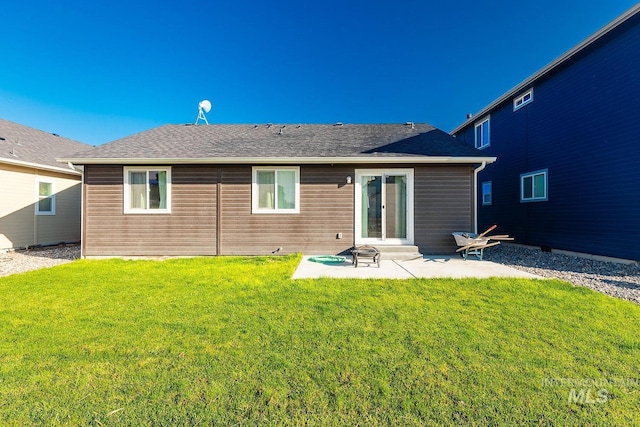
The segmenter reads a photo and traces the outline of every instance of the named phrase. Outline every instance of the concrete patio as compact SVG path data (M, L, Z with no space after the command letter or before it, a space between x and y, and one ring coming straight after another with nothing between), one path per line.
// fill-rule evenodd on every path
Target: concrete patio
M379 269L375 264L362 263L355 269L349 256L343 263L324 263L311 261L312 256L304 256L293 276L294 279L329 277L334 278L375 278L398 279L425 278L477 278L500 277L539 278L541 277L492 262L473 259L464 260L458 256L425 256L421 258L410 260L394 260L382 258Z

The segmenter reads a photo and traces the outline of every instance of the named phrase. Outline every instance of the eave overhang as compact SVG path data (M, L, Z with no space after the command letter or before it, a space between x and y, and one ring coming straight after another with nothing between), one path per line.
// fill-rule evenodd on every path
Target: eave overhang
M67 174L77 176L83 175L81 171L73 170L66 168L62 167L58 167L36 163L23 161L4 158L0 158L0 163L2 163L30 168L36 169Z
M250 164L254 165L265 164L380 164L477 164L485 162L488 164L496 161L496 157L465 157L443 156L423 156L385 157L290 157L286 158L268 157L257 157L187 158L58 158L57 161L81 165L97 164L142 165L197 164Z
M635 15L640 12L640 3L631 8L627 11L592 35L535 73L527 78L495 100L451 131L450 134L453 135L468 127L492 112L497 107L516 96L530 87L535 85L538 80L550 73L598 40L605 35Z

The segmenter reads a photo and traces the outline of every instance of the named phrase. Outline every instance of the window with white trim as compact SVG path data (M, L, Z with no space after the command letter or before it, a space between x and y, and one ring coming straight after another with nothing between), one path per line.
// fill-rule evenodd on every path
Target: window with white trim
M490 145L490 117L488 116L475 124L475 147L479 149L484 148Z
M253 167L252 188L252 213L279 214L284 214L299 213L299 180L300 171L299 167Z
M36 215L55 215L56 199L54 186L53 182L38 180L36 184L37 186L37 196L36 209L35 211Z
M548 186L547 179L548 172L547 169L524 174L522 174L520 178L521 182L521 202L544 201L548 200L547 191Z
M492 181L482 182L482 205L484 206L493 204L492 203Z
M171 213L171 167L124 167L124 214L142 214Z
M533 101L533 88L531 88L523 94L513 99L513 111L515 111Z

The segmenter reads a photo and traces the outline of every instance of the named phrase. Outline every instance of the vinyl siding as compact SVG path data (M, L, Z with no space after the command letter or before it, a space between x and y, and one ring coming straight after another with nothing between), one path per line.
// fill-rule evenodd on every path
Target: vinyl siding
M223 183L221 198L222 213L221 220L221 255L249 255L268 254L280 247L284 248L283 253L332 254L346 251L353 246L353 184L344 184L348 175L354 176L354 168L342 166L301 166L300 171L300 214L251 214L251 190L252 166L222 167L222 179ZM337 239L337 233L342 233L342 239Z
M444 254L454 252L456 248L455 241L451 234L455 231L473 231L473 198L473 168L469 166L432 166L428 167L415 167L415 195L414 199L415 207L415 243L424 254Z
M159 256L216 255L216 182L217 172L214 167L202 166L173 166L172 171L172 189L171 214L123 214L123 166L86 165L85 170L85 208L83 250L84 256Z
M23 248L27 246L44 245L51 245L64 242L68 243L80 241L81 187L80 176L76 176L5 164L0 164L0 201L0 250L4 249ZM37 180L42 180L53 183L56 197L55 206L55 215L35 215L35 205L37 198Z
M300 167L300 214L251 214L252 165L208 166L173 166L172 171L172 213L167 215L123 215L123 167L88 165L85 174L85 223L84 256L258 255L268 254L282 246L282 253L329 254L346 253L354 244L354 184L346 184L346 176L355 177L356 165L304 165ZM408 165L415 170L415 241L427 253L452 253L455 247L451 231L472 229L472 168L468 166L428 166ZM377 165L376 168L397 168L397 165Z
M498 161L480 173L479 181L493 181L493 205L479 207L480 229L495 223L499 225L498 232L513 234L520 243L629 259L640 260L640 248L635 243L640 237L637 219L640 208L640 139L640 105L637 101L640 95L640 16L636 16L584 51L570 62L548 74L534 84L534 101L513 113L510 101L491 112L491 146L484 151L486 155L498 157ZM548 169L548 202L520 203L520 174L542 169ZM473 137L472 127L459 132L458 137L469 143Z

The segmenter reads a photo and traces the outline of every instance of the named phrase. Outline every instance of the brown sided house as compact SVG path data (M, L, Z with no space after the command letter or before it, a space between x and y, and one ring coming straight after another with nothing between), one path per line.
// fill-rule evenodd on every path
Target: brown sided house
M359 244L416 246L422 253L447 253L456 249L451 231L474 229L475 171L496 160L430 125L409 123L376 125L165 125L58 160L84 166L82 254L86 257L102 256L261 255L283 248L280 253L334 254L342 253Z

